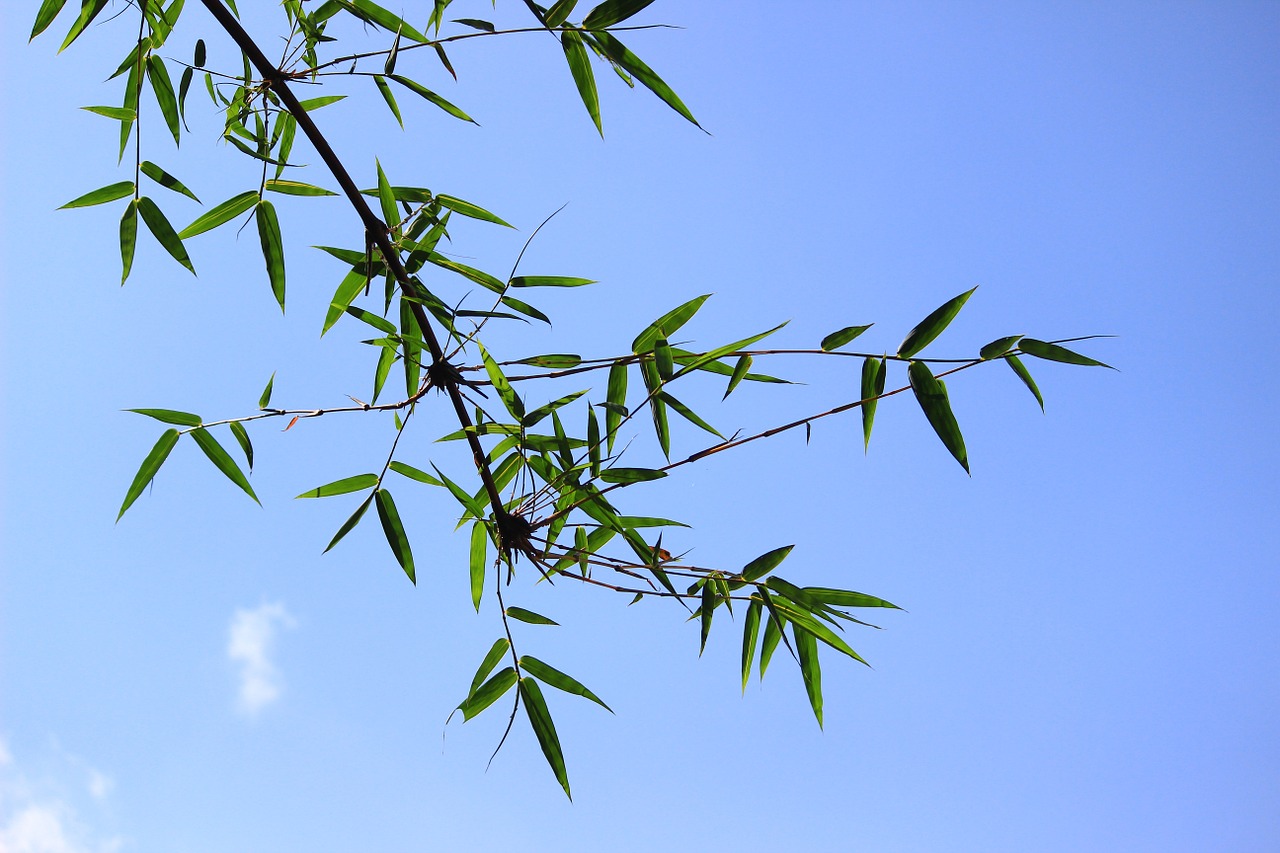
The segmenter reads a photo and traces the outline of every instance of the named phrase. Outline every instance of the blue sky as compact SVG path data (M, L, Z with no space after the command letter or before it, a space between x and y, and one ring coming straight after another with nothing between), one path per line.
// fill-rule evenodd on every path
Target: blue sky
M788 578L876 593L906 608L849 638L873 669L824 658L825 732L815 725L796 671L781 661L740 695L736 627L718 623L703 658L680 610L519 578L508 601L553 615L563 627L525 630L531 652L587 682L618 714L563 696L550 697L576 796L566 802L523 721L486 773L502 714L443 725L499 628L490 602L478 617L467 598L465 533L452 534L447 494L399 487L421 580L408 584L370 518L330 554L319 553L354 502L291 500L300 491L378 465L391 430L384 421L333 418L255 429L257 507L185 445L118 526L120 497L160 429L123 408L160 406L220 417L250 412L273 369L278 404L330 406L368 393L372 364L352 326L317 335L341 268L307 245L359 245L358 223L339 201L279 200L290 273L288 314L274 307L253 235L218 231L189 241L197 279L144 239L129 284L118 288L117 206L55 212L66 199L130 175L114 168L114 125L76 107L117 102L119 81L100 83L128 49L132 21L101 26L56 58L57 35L25 44L33 9L5 15L3 485L0 591L0 851L660 849L852 848L881 851L1272 850L1280 843L1277 631L1276 318L1280 313L1280 8L1266 3L1016 4L687 4L665 0L638 18L685 28L632 35L627 43L679 92L710 136L600 69L604 141L577 100L558 47L542 36L483 41L452 50L458 84L425 60L402 67L471 112L479 129L403 99L403 134L369 87L316 116L361 180L372 183L375 154L392 177L485 204L520 230L460 225L452 247L467 263L504 272L537 222L568 202L525 257L526 272L593 277L602 283L540 301L557 325L497 332L504 353L618 354L648 321L698 293L715 293L686 332L708 347L791 320L775 343L809 348L840 326L876 322L864 346L888 351L937 304L978 284L979 290L930 353L967 356L1001 334L1118 336L1081 346L1119 372L1033 363L1047 412L997 363L950 381L974 476L964 476L907 397L884 401L865 457L856 415L819 422L808 445L791 434L713 459L634 497L636 508L693 523L676 542L703 562L732 566L791 542ZM759 428L856 398L856 363L791 359L771 368L808 385L739 392L703 413L723 430ZM211 203L254 185L254 170L215 143L218 118L194 92L191 134L176 152L152 112L148 153ZM461 472L466 458L431 441L452 426L447 412L427 414L406 451ZM210 19L191 3L166 55L182 57ZM225 40L209 35L211 64L236 60ZM164 207L183 224L200 210L175 196ZM457 17L493 15L488 4L458 0ZM703 446L685 431L675 452ZM303 179L331 184L314 164Z

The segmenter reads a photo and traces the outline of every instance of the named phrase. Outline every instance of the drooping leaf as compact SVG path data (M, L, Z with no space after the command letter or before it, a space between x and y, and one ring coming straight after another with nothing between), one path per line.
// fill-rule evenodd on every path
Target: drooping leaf
M254 455L252 445L246 429L241 422L232 421L229 426L233 435L239 444L246 458L247 465L252 473Z
M444 207L463 216L500 225L509 228L514 227L493 213L470 202L445 194L440 194L434 198Z
M618 360L611 365L607 385L606 423L607 451L611 454L623 414L626 410L627 378L628 365L624 360Z
M714 613L716 599L712 584L704 580L701 592L701 605L699 609L700 621L700 645L699 656L703 654L710 630Z
M389 85L386 80L382 75L374 75L374 81L385 102L400 126L402 130L404 126L402 117L397 103Z
M916 355L941 334L959 312L972 294L977 288L975 287L951 299L935 310L910 331L898 349L897 355L906 358Z
M525 415L525 408L523 402L513 389L498 365L482 344L476 342L484 363L489 379L502 402L512 416L519 422Z
M149 161L143 161L139 167L141 172L151 178L164 187L199 202L198 197L177 179L155 164Z
M611 34L604 31L592 31L591 38L607 57L649 89L670 107L694 125L701 127L690 111L672 89L648 66Z
M42 33L52 22L64 6L67 0L44 0L37 14L29 39L29 42Z
M599 133L603 136L598 94L594 73L591 67L589 56L580 34L573 30L566 30L561 33L561 42L566 59L580 97Z
M1034 396L1043 412L1044 410L1044 403L1042 395L1029 371L1020 359L1015 355L1009 355L1005 359L1009 366Z
M917 361L911 363L908 369L910 385L928 421L946 448L968 473L969 467L964 441L955 418L952 412L945 384L935 378L925 363Z
M357 17L367 22L375 24L393 33L398 33L417 42L424 42L428 39L420 32L396 15L371 0L339 0L340 4Z
M498 663L510 648L510 642L504 637L496 640L487 653L474 676L468 692L468 697L473 696Z
M720 438L725 439L721 433L695 413L687 406L667 392L663 391L656 396L665 404L669 406L684 418L700 428Z
M511 689L517 682L517 676L513 667L506 666L477 689L462 703L457 708L464 713L464 721L472 719L495 702Z
M762 606L760 601L753 599L748 607L744 621L741 663L742 689L744 693L747 686L759 636L759 628Z
M565 791L567 796L572 800L562 749L550 714L538 684L531 677L519 680L519 690L529 720L543 753L557 780Z
M793 624L793 637L803 679L808 697L819 726L823 728L823 700L821 686L821 672L815 636Z
M763 639L761 645L759 664L759 677L763 679L777 645L783 638L783 633L776 614L771 608L769 615L766 619Z
M827 335L821 342L820 347L823 351L833 351L855 339L865 332L872 324L847 327Z
M192 438L209 459L225 476L249 495L256 503L260 503L247 479L239 467L231 457L208 431L201 426L191 431Z
M97 205L120 199L130 195L134 193L135 185L130 181L122 181L92 191L62 205L57 209L67 209Z
M413 80L399 75L393 74L387 76L404 86L454 117L474 124L476 123L472 118L459 108L447 100Z
M747 374L753 362L753 357L749 355L745 355L740 356L735 365L729 381L726 390L722 399L726 399L736 388Z
M285 307L285 267L282 238L274 207L270 201L263 200L256 206L256 219L262 251L273 295L283 312Z
M154 236L172 257L194 274L195 270L180 237L174 230L159 208L147 197L143 196L137 200L137 207L143 221Z
M152 480L177 442L180 435L176 429L169 429L162 434L144 460L127 491L117 517L117 522L137 499Z
M483 595L484 582L486 571L488 533L484 522L478 521L472 525L470 549L470 585L473 604L478 613Z
M107 4L107 0L82 0L81 10L79 15L69 31L59 49L59 53L71 45L85 30Z
M326 553L339 543L359 522L371 504L374 500L374 495L372 492L357 508L339 529L323 551Z
M1058 345L1034 339L1023 337L1018 344L1018 348L1024 353L1042 359L1083 366L1099 366L1111 368L1111 366Z
M861 417L864 436L864 453L868 450L879 396L884 392L887 371L887 359L878 359L868 356L863 363L861 378Z
M246 191L227 200L211 209L199 217L179 233L179 237L186 239L213 229L250 210L257 204L258 196L255 191Z
M341 281L331 301L322 329L322 335L326 333L342 316L350 304L360 293L367 286L368 280L364 274L357 270L352 270Z
M180 143L181 129L177 97L163 61L160 56L153 54L147 58L146 71L165 122L174 138L176 143Z
M521 669L540 681L562 691L588 699L604 708L612 713L612 709L590 690L572 677L532 656L526 655L520 658Z
M378 475L367 473L341 479L316 488L297 495L295 499L329 497L363 490L375 487L378 483Z
M596 283L595 280L576 277L558 276L517 276L510 279L509 283L511 287L579 287Z
M121 285L125 283L130 273L136 249L137 223L137 202L131 199L120 221L120 246L122 262L122 276Z
M412 553L409 542L390 492L384 489L379 489L373 492L380 520L387 540L395 557L410 580L416 585L416 575Z
M600 471L600 479L608 483L621 483L628 484L659 479L666 477L668 473L655 469L633 468L611 468Z

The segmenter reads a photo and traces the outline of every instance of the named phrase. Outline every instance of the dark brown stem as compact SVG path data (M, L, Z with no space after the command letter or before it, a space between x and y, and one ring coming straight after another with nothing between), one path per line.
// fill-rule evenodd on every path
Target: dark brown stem
M288 75L273 65L228 9L218 0L202 0L203 4L244 53L295 120L332 174L380 251L388 268L405 294L415 300L424 300L427 296L405 270L386 224L374 214L344 165L288 85ZM443 385L451 400L472 452L476 469L484 484L489 501L498 517L505 515L502 501L478 437L469 429L473 424L457 382L447 380ZM444 364L444 354L426 312L419 301L412 301L410 307L434 361Z

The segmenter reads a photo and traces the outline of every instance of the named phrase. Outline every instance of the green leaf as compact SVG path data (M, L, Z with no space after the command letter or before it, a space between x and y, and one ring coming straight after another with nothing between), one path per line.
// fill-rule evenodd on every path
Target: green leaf
M1058 345L1034 339L1023 337L1017 347L1024 353L1042 359L1083 366L1099 366L1111 368L1107 364L1090 358Z
M199 426L203 423L200 415L174 410L147 408L126 409L126 411L137 413L165 423L188 427Z
M527 678L519 680L519 693L524 702L526 713L543 753L557 780L571 800L571 794L563 754L555 728L544 698L536 681Z
M123 181L94 190L62 205L57 209L65 209L92 206L120 199L133 194L136 186L130 181Z
M336 196L337 193L321 187L297 181L274 179L268 179L264 185L265 190L288 195L313 197L320 196Z
M701 656L705 649L706 642L708 638L714 613L716 599L712 584L704 581L702 585L701 596L701 605L699 609L700 621L700 648L699 655Z
M530 428L558 409L574 401L587 392L583 390L566 395L526 414L521 419L521 425L526 428Z
M139 469L127 492L117 517L117 522L136 500L152 480L177 442L179 437L178 430L170 429L163 433L144 460Z
M742 689L744 693L747 686L759 636L759 627L762 608L762 603L758 600L753 599L748 607L744 621L741 663Z
M232 458L206 429L199 427L192 430L190 434L195 442L214 465L230 480L244 491L257 503L261 504L244 474Z
M862 402L861 411L864 440L864 453L868 450L879 396L884 392L887 371L887 359L879 359L868 357L863 362L860 393Z
M661 391L657 396L664 403L668 405L684 418L702 429L724 440L723 435L684 404L665 391Z
M476 123L472 118L459 108L440 96L416 82L400 75L393 74L389 77L404 86L454 117L474 124Z
M131 200L127 206L120 223L120 243L122 263L122 286L127 279L130 273L136 247L137 221L137 206L135 201Z
M546 27L551 28L555 28L561 26L572 12L578 1L579 0L556 0L547 10L543 17L543 22Z
M147 59L146 71L163 117L176 143L180 142L181 130L178 104L174 89L162 59L158 55L152 54Z
M583 27L589 29L601 29L612 26L631 17L651 4L654 0L605 0L589 12L582 22Z
M262 200L256 207L256 217L261 247L273 294L283 313L285 305L285 269L282 239L274 207L270 201Z
M72 26L59 49L59 53L71 45L83 32L107 4L107 0L82 0L81 11L77 19Z
M754 581L767 574L775 568L788 556L794 545L790 545L772 550L756 558L750 562L741 570L740 574L745 581Z
M467 217L496 224L510 228L514 227L496 215L485 209L464 200L449 195L441 194L434 197L442 206L454 212Z
M177 179L155 164L149 161L143 161L139 167L141 172L166 188L186 196L199 203L200 201L197 196Z
M763 679L775 650L783 636L776 614L771 609L770 614L766 621L764 634L760 652L759 671L760 678Z
M209 231L229 221L239 215L255 207L258 201L258 194L254 191L247 191L225 201L206 212L181 231L178 236L184 239Z
M380 75L374 75L374 80L378 89L402 130L404 126L402 117L397 103L389 85L384 77Z
M560 624L542 615L526 609L514 606L509 606L504 611L508 617L529 624L551 626L558 626Z
M474 607L479 612L483 594L483 590L486 571L488 534L484 521L477 521L472 525L470 551L470 580L471 594Z
M194 274L195 270L179 236L159 209L149 198L144 196L137 200L138 211L143 221L156 239L169 252L172 257Z
M585 698L599 705L612 713L612 709L591 691L575 679L534 657L526 655L520 658L520 665L521 669L542 682L565 692Z
M602 470L599 478L608 483L623 483L628 484L659 479L666 477L667 473L656 469L634 468L612 468Z
M737 361L733 369L729 382L722 400L727 398L736 388L747 374L753 362L753 357L749 355L741 355Z
M515 361L515 363L549 368L566 369L575 367L582 363L581 356L573 354L545 354Z
M506 666L476 690L462 703L457 708L464 713L464 721L472 719L499 699L517 683L517 676L513 667Z
M980 358L985 360L997 357L1009 351L1024 336L1018 335L1014 335L1000 338L982 347L980 351Z
M337 532L326 547L323 553L327 553L330 550L357 525L374 499L374 494L371 493L357 508Z
M38 12L29 38L29 42L46 30L65 5L66 0L44 0Z
M376 474L368 473L344 478L316 488L297 495L295 499L329 497L359 491L377 486L379 479Z
M823 338L819 347L824 351L833 351L855 339L865 332L872 324L856 326L851 326L832 333Z
M433 463L433 467L445 486L450 492L467 510L470 515L476 518L483 518L485 514L484 507L463 489L444 475Z
M969 467L964 441L955 418L952 412L945 384L934 377L926 364L917 361L910 364L908 369L910 385L928 421L946 448L968 473Z
M124 107L100 106L86 106L80 108L83 110L117 120L131 122L136 119L136 110Z
M378 184L378 196L384 222L389 228L395 228L400 222L400 216L395 197L390 184L379 162L376 160Z
M485 347L477 341L478 347L490 380L496 392L511 415L519 422L525 415L525 408L523 402L511 386L501 369L490 355Z
M596 280L575 277L555 276L519 276L509 279L510 287L576 287L594 284Z
M368 284L368 278L361 272L357 270L352 270L341 281L331 301L322 329L322 336L339 320L350 304Z
M468 18L460 18L453 21L480 31L492 33L495 31L495 27L492 23L483 20Z
M672 89L649 67L612 35L603 31L591 32L591 37L608 58L637 79L670 107L696 126L701 127L690 111Z
M617 434L623 415L626 410L627 377L628 365L624 360L617 360L611 365L607 385L606 425L607 447L607 452L612 453Z
M482 662L473 679L468 692L468 698L474 695L483 682L510 648L510 643L505 637L496 640Z
M1020 359L1015 355L1010 355L1005 358L1010 367L1032 393L1040 406L1043 413L1044 405L1043 397L1029 371Z
M327 95L300 101L300 105L304 111L310 112L338 102L346 98L346 95Z
M378 514L387 540L395 557L410 580L416 585L416 577L412 553L409 542L390 492L384 489L378 489L374 493Z
M652 351L659 338L669 338L691 318L711 294L705 294L692 299L660 317L651 324L633 341L632 350L636 355Z
M425 484L436 486L443 486L444 484L437 478L403 462L394 461L389 464L390 469L406 477Z
M852 591L819 587L805 587L803 591L810 596L826 604L843 607L860 607L867 608L874 607L896 609L902 609L897 606L883 599L865 594Z
M428 40L425 36L399 17L370 0L339 0L339 2L357 17L368 22L373 23L393 33L399 33L417 42L424 42Z
M898 349L897 355L906 358L916 355L941 334L959 312L972 294L977 288L975 287L949 300L929 315L910 331Z
M248 467L252 472L253 464L253 448L247 431L241 422L232 421L229 426L233 435L241 447L245 455Z
M599 133L603 136L597 87L589 56L580 34L573 30L567 30L561 33L561 42L566 59L580 97Z
M275 372L274 370L259 399L258 404L258 409L266 409L270 403L273 388Z
M654 363L660 377L664 382L670 380L674 375L674 362L670 346L666 338L660 338L654 342Z
M815 636L793 624L793 635L800 668L808 697L813 711L820 727L823 727L823 700L821 688L821 673Z

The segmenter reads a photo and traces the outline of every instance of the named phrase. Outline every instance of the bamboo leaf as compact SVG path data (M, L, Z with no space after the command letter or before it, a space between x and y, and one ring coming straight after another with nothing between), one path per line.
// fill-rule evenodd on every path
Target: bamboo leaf
M164 423L188 427L199 426L203 423L200 415L174 410L147 408L126 409L126 411L137 413L155 419Z
M565 692L585 698L599 705L612 713L612 709L591 691L575 679L570 676L532 656L525 655L520 658L520 666L522 670L542 682Z
M862 402L861 409L862 424L864 436L864 454L868 448L879 397L884 391L887 372L887 359L877 359L869 356L863 362L860 393Z
M270 403L273 389L275 372L273 372L266 385L259 399L258 404L258 409L266 409Z
M823 351L833 351L855 339L870 328L872 324L847 327L827 335L821 342L820 347Z
M180 238L161 211L149 198L144 196L137 200L137 207L143 221L154 236L172 257L194 274L195 270Z
M762 608L762 603L758 600L753 599L748 607L744 621L741 663L742 689L744 693L749 681L751 666L754 659L759 635L759 627Z
M321 187L298 181L274 179L268 179L263 186L265 190L288 195L314 197L319 196L336 196L337 193Z
M474 124L476 123L472 118L459 108L450 102L415 81L400 75L393 74L387 76L404 86L454 117Z
M881 598L847 590L834 589L819 587L805 587L803 591L814 598L826 604L844 607L861 607L865 608L876 607L881 608L902 609L897 606Z
M169 454L178 441L179 433L174 429L169 429L162 434L144 460L127 491L117 517L117 522L136 500L150 483Z
M821 688L821 673L815 636L793 624L793 634L796 650L805 687L811 706L820 727L823 728L823 700Z
M972 294L977 288L975 287L949 300L929 315L910 331L898 349L897 355L906 358L916 355L941 334L959 312Z
M130 181L123 181L100 188L85 194L62 205L57 209L67 209L91 206L109 202L131 195L135 190L135 185Z
M245 455L248 467L252 472L254 455L252 445L246 429L241 422L234 421L229 424L232 434L236 439Z
M1018 344L1018 348L1024 353L1042 359L1083 366L1099 366L1111 368L1111 366L1058 345L1034 339L1023 337Z
M524 701L526 713L543 753L557 780L565 791L567 796L572 800L563 754L555 728L544 698L536 681L526 678L519 681L520 696Z
M667 313L653 322L633 341L632 350L636 355L651 351L659 338L669 338L690 319L694 316L701 306L712 294L705 294L688 301Z
M474 204L449 195L441 194L434 198L444 207L458 214L482 221L486 221L506 227L513 228L510 224L491 212Z
M775 650L783 636L778 617L771 608L769 616L766 620L764 635L761 647L759 665L759 677L763 679Z
M257 205L255 214L261 247L273 294L283 313L285 306L285 267L282 238L274 207L270 201L263 200Z
M589 29L601 29L615 25L631 17L651 4L654 0L605 0L590 11L583 20L583 27Z
M416 577L412 553L409 542L390 492L384 489L379 489L373 492L379 516L388 544L400 565L410 580L416 585Z
M107 4L107 0L82 0L81 11L65 38L59 49L59 53L71 45L83 32Z
M470 585L473 604L478 613L483 594L484 581L486 570L488 533L484 521L477 521L472 525L470 551Z
M85 106L80 109L116 120L132 122L136 117L136 110L124 107L100 106Z
M1005 358L1010 367L1034 396L1043 412L1044 410L1044 400L1033 378L1023 362L1015 355L1010 355Z
M555 28L561 26L572 12L578 1L579 0L556 0L547 10L543 17L543 22L546 27L551 28Z
M225 201L206 212L181 231L178 236L184 239L206 232L227 222L239 215L251 209L257 204L258 196L255 191L247 191Z
M404 126L402 117L397 103L389 85L386 80L382 75L374 75L374 81L385 102L402 129Z
M331 301L322 329L322 336L339 320L350 304L368 284L368 279L361 271L352 269L341 281Z
M649 89L670 107L697 127L702 128L690 111L672 89L648 66L611 34L603 31L592 31L591 38L610 60L627 72Z
M608 483L619 483L628 484L659 479L666 477L667 473L656 469L636 468L611 468L600 471L600 479Z
M65 5L66 0L44 0L38 12L29 38L29 42L46 30Z
M556 276L519 276L509 279L510 287L576 287L594 284L595 280L576 277Z
M684 404L665 391L661 391L658 395L662 402L668 405L684 418L702 429L724 440L723 435Z
M509 412L517 421L521 421L525 415L525 408L523 402L511 386L501 369L490 355L485 347L477 341L477 345L479 349L489 378L496 392Z
M587 392L583 390L569 394L536 409L523 416L521 420L521 425L526 428L530 428L558 409L574 401Z
M339 0L340 4L357 17L367 22L375 24L393 33L401 33L405 36L419 43L427 41L425 36L396 15L370 0Z
M146 71L165 122L174 138L176 143L180 143L181 130L178 103L172 83L163 61L160 56L153 54L147 58Z
M474 695L484 681L506 653L510 647L509 641L505 638L497 639L482 661L473 679L468 692L468 698Z
M137 202L131 199L120 221L120 247L122 263L122 276L121 285L125 283L130 273L136 249L137 223Z
M795 545L788 545L765 553L751 561L741 570L740 574L743 580L748 582L757 580L767 574L779 565L788 555Z
M1014 335L1000 338L982 347L979 354L980 358L985 360L995 358L1009 351L1024 336L1018 335Z
M946 448L969 474L969 466L964 442L955 418L952 412L945 384L934 377L926 364L917 361L911 363L908 369L910 385L928 421Z
M578 93L599 133L603 136L598 94L594 73L591 67L589 56L579 33L573 30L567 30L561 33L561 44Z
M190 434L195 442L209 459L224 475L253 499L256 503L260 503L247 479L237 464L210 433L201 426L192 430Z
M197 196L177 179L155 164L149 161L143 161L139 167L141 172L166 188L186 196L199 203L200 201Z
M470 720L489 707L515 685L517 681L517 675L512 667L506 666L476 690L462 703L457 708L464 713L464 721Z
M330 550L357 525L374 499L374 495L372 492L357 508L339 529L322 553L326 553Z
M380 479L375 474L367 473L341 479L316 488L297 495L295 499L330 497L376 487Z
M715 609L716 597L711 583L703 581L701 592L701 605L699 609L700 621L700 644L699 657L703 654L710 630Z

